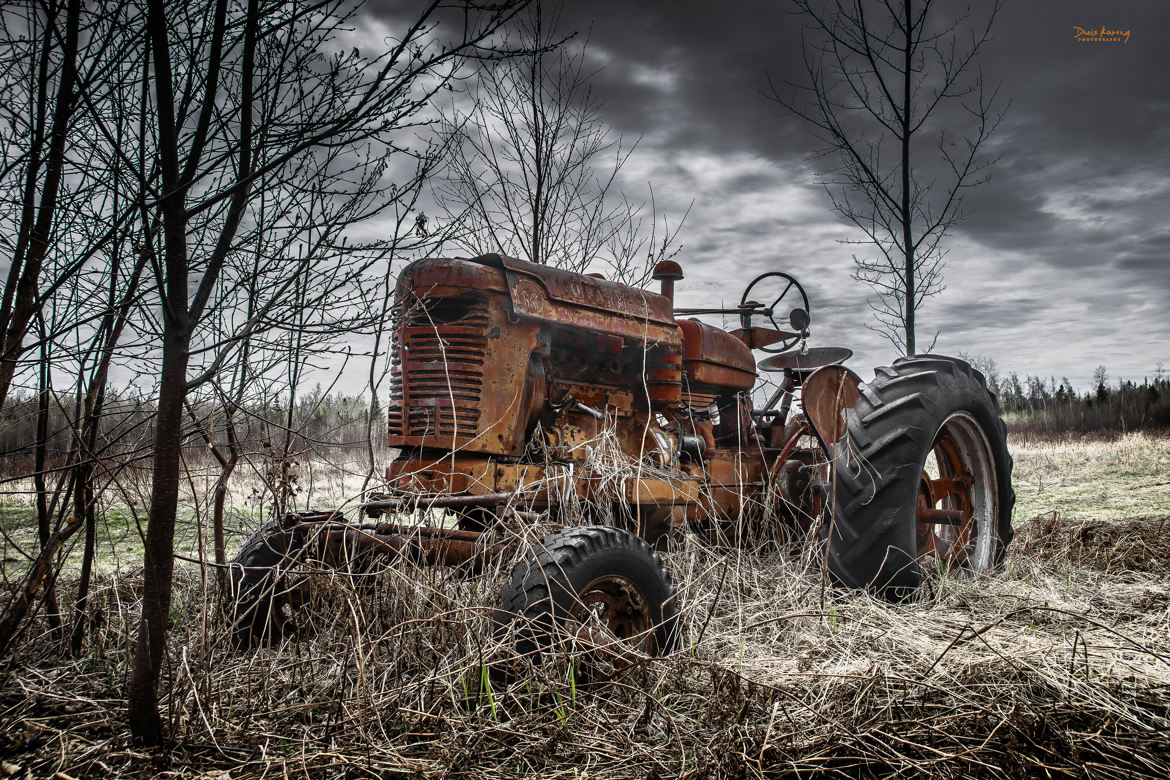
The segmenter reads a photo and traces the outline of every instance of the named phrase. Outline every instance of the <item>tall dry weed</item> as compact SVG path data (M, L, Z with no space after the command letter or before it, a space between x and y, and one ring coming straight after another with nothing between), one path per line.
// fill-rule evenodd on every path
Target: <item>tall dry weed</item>
M297 571L313 583L311 603L298 613L299 630L276 646L242 654L231 648L212 582L189 568L177 578L169 659L162 687L174 745L151 754L135 749L122 722L122 690L140 595L134 572L107 575L95 595L100 623L83 658L63 658L57 644L31 631L0 681L0 750L10 764L34 776L205 775L224 777L733 777L805 776L1166 777L1170 769L1170 587L1164 566L1165 530L1156 520L1134 522L1099 539L1100 527L1054 515L1024 522L1001 572L969 580L931 569L920 601L897 605L826 586L816 545L785 540L744 551L687 534L662 555L679 589L681 649L665 658L637 656L587 680L572 653L518 666L507 638L492 630L499 589L525 544L539 544L540 528L523 533L517 551L482 569L420 567L401 559L347 573L302 562ZM601 441L588 456L617 495L621 479L638 478ZM452 522L421 508L411 521Z

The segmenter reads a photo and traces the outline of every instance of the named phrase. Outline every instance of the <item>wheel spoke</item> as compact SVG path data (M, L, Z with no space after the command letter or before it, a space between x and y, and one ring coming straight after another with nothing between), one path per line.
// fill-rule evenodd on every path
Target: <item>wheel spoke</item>
M961 526L967 523L970 519L970 514L962 510L954 510L927 508L929 509L920 510L918 514L919 522L934 525L944 525Z
M919 556L935 555L950 567L965 567L969 564L975 551L977 524L973 491L976 481L966 453L956 437L956 433L945 424L937 435L930 452L937 465L938 476L933 476L924 468L921 475L917 513L917 543Z
M775 314L775 307L785 296L792 286L793 282L789 281L788 285L784 289L777 297L773 302L769 308L773 309L773 317Z
M931 481L931 494L936 503L952 495L961 497L967 494L973 483L973 478L968 472L956 477L941 477Z

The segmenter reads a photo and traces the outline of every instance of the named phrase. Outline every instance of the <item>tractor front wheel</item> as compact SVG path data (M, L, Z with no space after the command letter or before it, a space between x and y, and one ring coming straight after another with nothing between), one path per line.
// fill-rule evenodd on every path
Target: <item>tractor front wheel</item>
M1013 535L1011 518L1015 497L1011 487L1012 460L1007 449L1005 428L995 398L987 389L983 376L962 360L926 354L896 361L893 366L876 369L875 381L861 386L861 398L847 414L847 434L834 448L833 473L829 484L831 513L821 533L828 540L828 570L835 581L851 587L870 588L892 599L910 597L922 585L922 562L933 557L952 571L974 574L990 571L1000 562Z
M561 639L573 650L591 649L616 658L631 649L649 655L667 653L677 645L678 610L671 581L659 557L644 540L621 529L605 526L570 527L548 536L515 566L509 583L501 591L499 607L494 615L497 636L502 638L513 632L517 653L537 660Z
M292 612L304 603L307 593L307 582L302 578L292 578L287 571L299 559L305 540L305 530L291 527L286 517L267 522L247 541L229 565L229 592L226 596L225 608L234 645L240 649L274 643L296 630Z

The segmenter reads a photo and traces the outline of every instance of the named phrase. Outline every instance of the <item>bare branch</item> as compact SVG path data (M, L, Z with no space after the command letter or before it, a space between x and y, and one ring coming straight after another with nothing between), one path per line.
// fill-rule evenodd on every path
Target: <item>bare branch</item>
M784 94L769 80L772 99L814 128L823 146L815 158L836 157L840 163L821 172L834 211L864 234L864 241L877 251L875 259L854 255L854 279L867 285L875 294L868 301L877 323L874 327L906 354L916 353L915 312L943 290L944 238L963 217L962 200L966 191L986 181L996 158L984 155L985 144L1004 116L998 88L987 90L975 61L989 39L1001 2L994 3L976 23L970 9L952 20L939 19L934 0L884 0L879 4L858 0L796 0L796 6L809 23L804 32L806 85L787 85ZM958 148L950 128L961 121L968 127Z

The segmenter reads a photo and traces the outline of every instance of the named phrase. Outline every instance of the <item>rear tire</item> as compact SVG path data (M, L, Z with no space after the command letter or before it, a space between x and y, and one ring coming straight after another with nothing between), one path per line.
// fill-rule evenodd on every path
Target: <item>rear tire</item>
M621 529L607 526L571 527L545 537L541 545L527 554L513 569L510 582L501 590L500 603L493 617L497 637L504 638L515 629L515 650L538 661L541 654L552 646L558 634L567 635L598 622L605 632L647 654L666 654L677 646L678 611L670 578L659 557L645 541Z
M1011 517L1015 499L1011 484L1012 460L1006 446L1006 430L995 398L988 390L983 376L964 361L942 356L926 355L897 360L892 367L876 368L874 382L861 385L861 398L847 414L847 435L833 447L834 470L829 484L831 513L821 533L828 542L828 571L836 582L851 587L872 589L891 599L904 599L915 593L922 584L921 560L935 555L952 570L974 574L989 571L1000 563L1013 536ZM947 522L932 522L948 512L953 516Z

